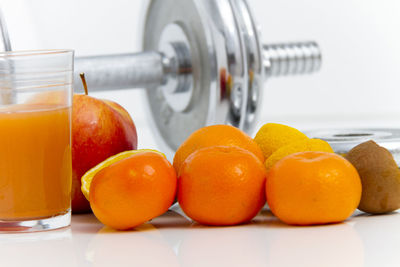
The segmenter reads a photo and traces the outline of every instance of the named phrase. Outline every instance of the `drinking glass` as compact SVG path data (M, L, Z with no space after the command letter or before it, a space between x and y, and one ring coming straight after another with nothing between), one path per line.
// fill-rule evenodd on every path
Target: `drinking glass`
M71 219L71 133L71 115L73 68L73 50L42 50L40 51L21 51L0 53L0 232L25 232L55 229L68 226Z

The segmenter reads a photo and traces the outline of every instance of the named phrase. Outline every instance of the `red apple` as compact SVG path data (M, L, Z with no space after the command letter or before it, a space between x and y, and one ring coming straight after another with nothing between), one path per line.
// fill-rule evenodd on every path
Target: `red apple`
M134 123L126 110L117 103L107 100L100 100L87 95L74 95L73 100L72 123L72 168L73 172L72 181L72 211L75 213L82 213L90 211L90 207L89 203L81 192L81 178L85 172L109 157L121 152L137 148L137 133Z

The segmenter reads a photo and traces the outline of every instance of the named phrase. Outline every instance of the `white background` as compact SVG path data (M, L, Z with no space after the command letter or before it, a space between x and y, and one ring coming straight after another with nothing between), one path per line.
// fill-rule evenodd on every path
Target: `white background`
M322 117L326 127L338 120L363 120L367 126L374 126L381 121L400 122L400 33L400 1L396 0L261 0L248 0L255 16L260 24L264 42L314 40L319 43L323 52L323 67L320 73L311 76L280 79L272 79L265 83L265 92L262 111L262 121L296 122L305 119L311 121L316 117ZM86 55L129 52L139 51L139 39L140 19L144 9L144 0L114 0L110 1L90 0L0 0L2 8L8 23L14 49L63 48L74 48L77 55ZM134 90L104 93L93 95L113 99L124 105L139 123L146 123L143 113L141 94Z
M73 216L72 229L44 232L27 236L9 234L0 238L0 252L1 266L129 266L161 266L178 260L180 266L202 265L207 266L242 266L250 263L254 266L398 266L400 213L376 216L358 214L344 223L326 226L290 228L278 223L270 214L260 216L255 223L238 227L214 228L202 228L197 225L192 225L179 215L171 218L171 213L167 213L136 231L113 235L90 215ZM248 0L262 28L263 40L270 42L309 40L317 40L323 51L324 62L322 71L314 76L271 80L267 82L261 123L268 121L278 121L301 127L320 127L361 125L366 126L400 126L400 12L400 0ZM0 0L0 4L7 19L14 49L74 48L77 55L117 53L138 51L138 39L139 19L143 8L140 0ZM118 101L128 109L135 121L138 129L140 147L152 147L153 143L144 111L142 98L136 90L92 94ZM44 251L48 252L46 257L37 257Z

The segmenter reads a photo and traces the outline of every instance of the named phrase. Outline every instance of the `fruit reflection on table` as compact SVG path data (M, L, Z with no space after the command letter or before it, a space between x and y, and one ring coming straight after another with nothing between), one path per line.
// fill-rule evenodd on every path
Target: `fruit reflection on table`
M361 237L368 236L368 228L364 229L362 225L369 222L368 218L353 216L351 220L343 223L328 225L297 227L288 226L281 222L269 212L264 210L253 219L251 224L241 225L230 227L204 226L183 217L183 213L176 204L173 208L176 212L170 211L130 231L117 231L93 221L91 215L78 215L73 219L74 223L72 227L76 244L79 248L79 257L90 266L106 266L112 262L119 266L207 266L247 266L250 262L252 266L286 266L290 265L311 266L363 266L365 259L369 257L364 244ZM389 227L381 230L380 234L385 237L389 236L391 231L400 217L395 215L391 216L387 215L382 218L385 225L389 222L388 217L396 217ZM371 218L372 222L378 218ZM81 227L85 226L86 231Z

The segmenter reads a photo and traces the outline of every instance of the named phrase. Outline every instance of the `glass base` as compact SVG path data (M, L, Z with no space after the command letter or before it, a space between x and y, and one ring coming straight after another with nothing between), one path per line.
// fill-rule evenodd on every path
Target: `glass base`
M13 221L9 220L5 221L0 219L0 233L18 233L35 232L42 231L53 230L69 226L71 222L71 211L69 210L68 212L63 214L52 217L32 220L18 221Z

